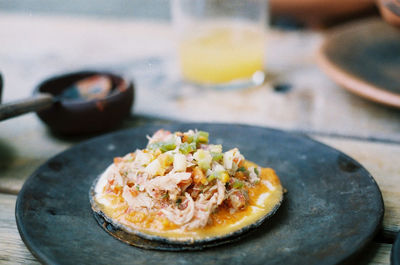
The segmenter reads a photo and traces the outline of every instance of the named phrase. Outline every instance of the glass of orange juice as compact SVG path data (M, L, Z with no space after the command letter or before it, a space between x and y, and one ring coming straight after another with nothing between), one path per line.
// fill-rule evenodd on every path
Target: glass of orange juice
M267 0L172 0L173 23L177 33L177 47L182 76L186 80L192 83L217 87L241 87L261 84L264 80L265 46L265 37L267 14Z

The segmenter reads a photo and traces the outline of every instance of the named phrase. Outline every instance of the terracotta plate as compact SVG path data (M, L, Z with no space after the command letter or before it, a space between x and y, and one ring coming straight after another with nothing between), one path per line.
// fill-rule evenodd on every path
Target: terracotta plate
M345 88L354 93L370 100L390 106L400 108L400 30L393 27L378 19L369 19L345 25L328 34L319 51L318 58L318 62L323 69L332 79Z
M35 171L26 182L19 194L16 206L16 220L22 239L34 255L41 261L47 264L221 264L335 264L346 260L368 243L376 232L381 222L384 210L380 191L371 175L357 162L340 152L304 136L291 134L282 131L257 127L237 125L196 123L192 124L172 123L162 127L171 130L185 130L193 128L209 131L211 139L224 145L224 150L237 146L248 159L260 165L273 167L279 176L283 185L288 191L282 204L275 215L241 239L235 242L199 251L186 251L176 252L149 250L134 247L116 239L108 233L97 223L92 212L89 200L89 190L94 180L111 162L113 157L123 155L137 148L144 148L146 143L145 135L149 135L161 127L157 125L149 125L113 133L81 143L51 159Z

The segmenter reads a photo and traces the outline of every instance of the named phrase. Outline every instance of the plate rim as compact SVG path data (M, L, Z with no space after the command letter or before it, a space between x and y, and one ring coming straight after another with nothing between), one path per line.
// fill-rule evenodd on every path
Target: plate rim
M132 131L147 127L177 126L181 125L186 126L235 126L256 128L285 134L295 137L305 138L307 140L325 147L334 150L353 162L358 166L364 169L369 179L374 183L379 195L381 207L380 216L376 220L374 231L364 238L357 248L342 257L342 259L338 260L338 264L348 260L358 255L362 250L366 248L378 232L382 224L385 211L385 208L382 193L378 184L370 172L355 159L343 152L326 144L312 138L306 133L280 129L263 126L258 126L240 123L228 123L220 122L216 123L208 122L191 122L171 121L163 124L153 123L142 124L134 127L118 130L90 138L74 145L54 155L48 159L32 172L23 185L18 194L15 206L15 217L18 230L21 238L25 245L35 258L37 258L42 264L58 264L43 253L30 239L26 237L26 230L22 223L22 216L18 215L20 211L23 216L23 211L21 203L22 195L29 186L33 179L41 169L45 167L53 160L61 156L65 153L91 143L97 141L102 138L106 138L116 134L123 134L132 130Z
M335 82L348 91L365 99L388 106L396 108L400 108L400 93L396 93L389 91L383 89L366 81L346 70L345 70L339 65L330 60L326 53L328 47L333 39L339 38L350 30L349 26L357 27L366 23L376 23L380 20L372 19L365 19L357 22L349 23L332 30L331 34L325 37L322 43L317 50L316 55L316 60L318 64L328 77L329 77Z
M398 232L395 240L392 246L390 258L391 262L392 265L400 265L400 232Z

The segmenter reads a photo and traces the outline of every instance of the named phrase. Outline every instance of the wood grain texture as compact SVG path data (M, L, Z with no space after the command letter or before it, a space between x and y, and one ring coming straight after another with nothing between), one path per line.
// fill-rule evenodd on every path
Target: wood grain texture
M389 265L390 263L391 244L379 243L371 242L362 252L359 256L354 259L350 264L365 265Z
M380 265L389 265L390 263L391 244L377 243L371 243L364 252L366 255L360 258L359 263L359 264Z
M14 215L15 203L17 197L13 195L0 194L0 259L0 264L39 264L23 243L18 232L16 224Z
M26 179L39 166L49 158L73 144L75 140L63 140L52 136L40 123L37 117L33 114L28 114L23 116L0 123L0 192L4 192L17 194Z
M371 174L379 185L383 196L385 207L385 214L383 222L384 235L394 240L395 235L400 229L400 166L399 160L400 156L400 145L386 143L368 142L356 140L331 138L325 137L317 137L318 140L340 150L360 162Z

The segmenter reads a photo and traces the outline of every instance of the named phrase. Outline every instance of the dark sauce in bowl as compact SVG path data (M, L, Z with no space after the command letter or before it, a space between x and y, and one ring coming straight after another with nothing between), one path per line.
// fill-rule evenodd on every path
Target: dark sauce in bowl
M64 134L78 134L93 133L110 129L117 126L121 120L130 114L134 98L134 88L133 83L128 81L117 75L108 72L86 71L82 71L58 76L48 79L43 82L35 89L34 93L49 93L55 96L56 101L51 108L45 109L37 112L39 118L47 124L54 131Z

